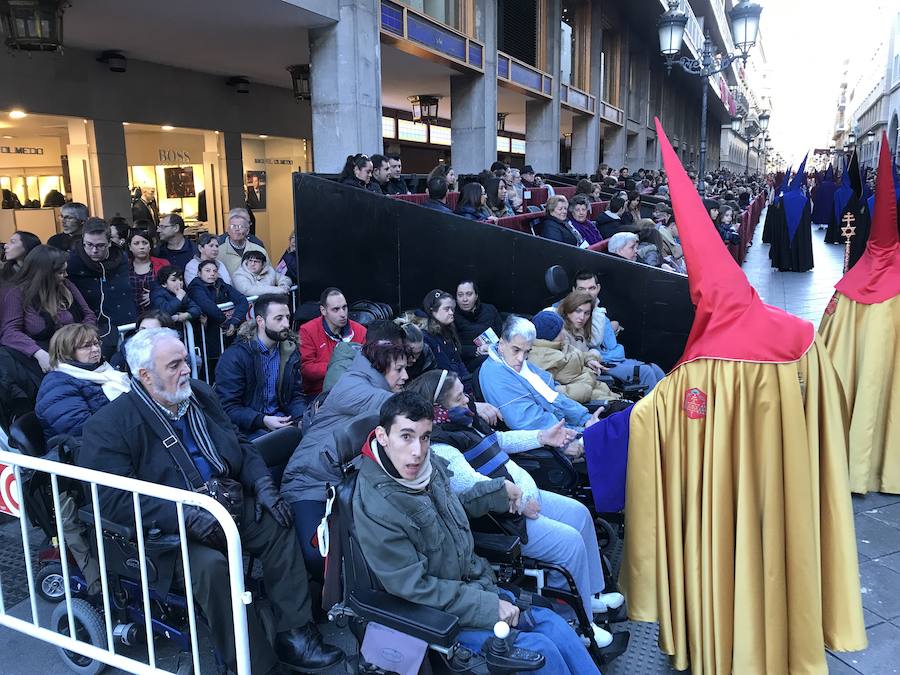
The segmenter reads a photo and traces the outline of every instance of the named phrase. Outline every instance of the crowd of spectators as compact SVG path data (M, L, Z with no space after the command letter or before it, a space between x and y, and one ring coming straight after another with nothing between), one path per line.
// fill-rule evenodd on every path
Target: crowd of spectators
M515 623L520 614L477 556L460 568L451 562L472 537L459 523L459 514L500 510L505 531L522 535L523 553L564 567L574 576L587 616L603 613L623 602L619 593L608 593L591 515L579 501L537 488L533 478L514 462L515 453L550 445L579 462L584 452L579 436L618 398L607 378L653 388L665 374L657 365L627 357L617 337L625 328L607 316L597 275L579 271L568 296L530 318L504 315L481 297L476 279L462 279L452 290L434 289L397 321L354 322L343 291L327 287L318 300L318 315L298 326L292 323L298 261L294 236L276 265L262 241L250 234L250 214L240 207L229 212L225 234L192 236L178 213L162 215L157 226L91 217L83 204L60 205L60 232L45 245L31 232L16 232L7 243L0 273L0 346L37 384L34 408L48 443L76 443L81 465L188 489L220 479L241 483L245 498L240 528L243 546L261 560L269 595L280 616L274 640L251 629L251 640L270 649L251 649L255 669L269 673L278 661L309 669L328 667L343 655L323 641L312 619L308 579L322 581L324 562L314 537L326 510L326 487L340 480L333 433L361 414L381 415L364 450L355 508L367 561L387 591L460 615L466 639L474 640L500 618ZM535 234L584 249L605 242L607 254L675 272L686 273L663 172L600 167L597 176L580 181L572 198L552 193L535 215ZM449 164L438 165L426 178L427 208L487 223L528 211L526 191L546 185L530 166L517 170L498 162L464 186ZM235 654L227 638L231 611L214 586L224 576L221 533L205 511L185 509L196 598L209 619L211 637L227 663ZM339 182L384 195L409 194L398 155L349 156ZM719 198L706 200L710 215L724 237L733 230L743 196L756 194L758 184L721 172L706 179ZM573 672L593 672L582 646L565 624L541 615L538 631L556 643L524 640ZM302 426L303 434L277 487L250 440L290 426ZM202 342L208 383L189 378L195 357L185 346L189 333ZM178 531L169 506L149 499L144 517L171 531ZM104 490L104 515L127 518L127 504ZM427 506L415 491L429 482L440 496ZM611 643L611 634L595 624L593 637L601 647ZM160 446L181 448L190 471ZM123 344L118 327L130 324L136 332ZM590 218L597 202L607 202L595 221ZM447 202L450 191L459 192L454 211ZM482 461L472 449L491 450ZM432 591L435 578L446 590Z

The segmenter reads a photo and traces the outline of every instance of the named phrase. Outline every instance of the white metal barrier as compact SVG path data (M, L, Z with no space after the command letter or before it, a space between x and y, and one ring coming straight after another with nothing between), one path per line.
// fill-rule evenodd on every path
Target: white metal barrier
M180 328L187 350L191 357L192 378L199 379L201 365L203 372L203 379L206 383L210 383L209 358L207 343L206 325L201 321L197 320L184 321ZM119 347L123 344L128 336L136 330L136 322L117 326L119 337ZM293 284L288 295L290 300L292 312L296 310L296 296L297 286ZM225 338L223 331L218 327L219 354L225 350L224 342ZM252 318L254 305L259 296L247 296L250 307L247 318ZM234 309L234 304L230 302L217 305L222 312ZM196 322L199 323L201 339L198 347L195 336Z
M179 527L180 551L188 619L193 673L200 674L199 645L184 515L184 506L201 507L214 516L225 534L229 572L229 585L222 584L220 593L230 592L237 671L238 675L249 675L251 671L246 608L252 601L251 593L245 589L241 542L236 524L222 505L206 495L16 453L0 448L0 466L6 465L12 473L6 491L18 505L31 615L31 622L10 615L3 596L1 572L0 577L0 624L60 648L132 673L153 674L170 672L157 667L154 643L153 619L140 497L145 496L173 502L176 506ZM139 560L141 596L148 664L116 652L117 632L111 607L112 595L117 589L111 588L108 574L98 491L100 487L131 492L134 511L134 527ZM66 531L62 516L62 498L58 478L80 481L89 490L102 592L102 613L105 626L106 648L78 639L73 613L72 573L66 544ZM26 491L17 488L32 472L49 474L56 536L59 547L69 632L68 636L40 625L35 584L35 572L30 553L31 527L27 517L29 505L24 503Z

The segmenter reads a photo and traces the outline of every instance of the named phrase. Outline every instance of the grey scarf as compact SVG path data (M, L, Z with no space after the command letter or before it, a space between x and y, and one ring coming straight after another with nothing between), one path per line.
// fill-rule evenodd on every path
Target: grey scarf
M179 409L179 414L174 416L154 401L138 379L132 378L132 390L154 414L169 434L175 438L179 438L170 420L178 420L186 413L189 430L205 458L209 463L214 475L224 476L228 474L228 468L225 462L219 454L209 434L204 414L201 409L198 401L192 394Z

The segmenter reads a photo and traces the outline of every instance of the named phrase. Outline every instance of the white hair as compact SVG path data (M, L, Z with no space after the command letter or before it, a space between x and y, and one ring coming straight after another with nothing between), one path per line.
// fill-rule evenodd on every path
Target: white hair
M89 216L87 207L83 204L78 202L70 202L62 205L60 208L61 215L70 215L78 219L83 222L87 220Z
M250 222L250 218L249 213L246 208L238 207L233 208L228 212L227 221L230 225L231 219L240 219L244 221L249 224Z
M141 368L153 372L153 354L155 346L164 338L172 338L180 341L179 333L169 328L151 328L140 330L126 342L125 349L128 366L133 376L137 377Z
M618 232L611 237L608 246L608 251L611 253L617 253L621 250L624 249L627 244L633 241L637 241L639 237L635 234L630 232Z
M502 333L502 337L507 343L517 336L521 337L528 342L533 342L536 338L536 330L534 324L529 320L525 318L513 315L508 318L503 327Z

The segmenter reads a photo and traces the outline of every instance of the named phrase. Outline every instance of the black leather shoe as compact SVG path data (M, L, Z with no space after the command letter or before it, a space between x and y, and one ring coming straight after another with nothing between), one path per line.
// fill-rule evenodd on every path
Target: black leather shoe
M340 649L324 642L317 627L314 623L310 623L305 626L278 633L275 638L274 648L282 666L296 671L312 673L325 670L342 660L345 656Z

